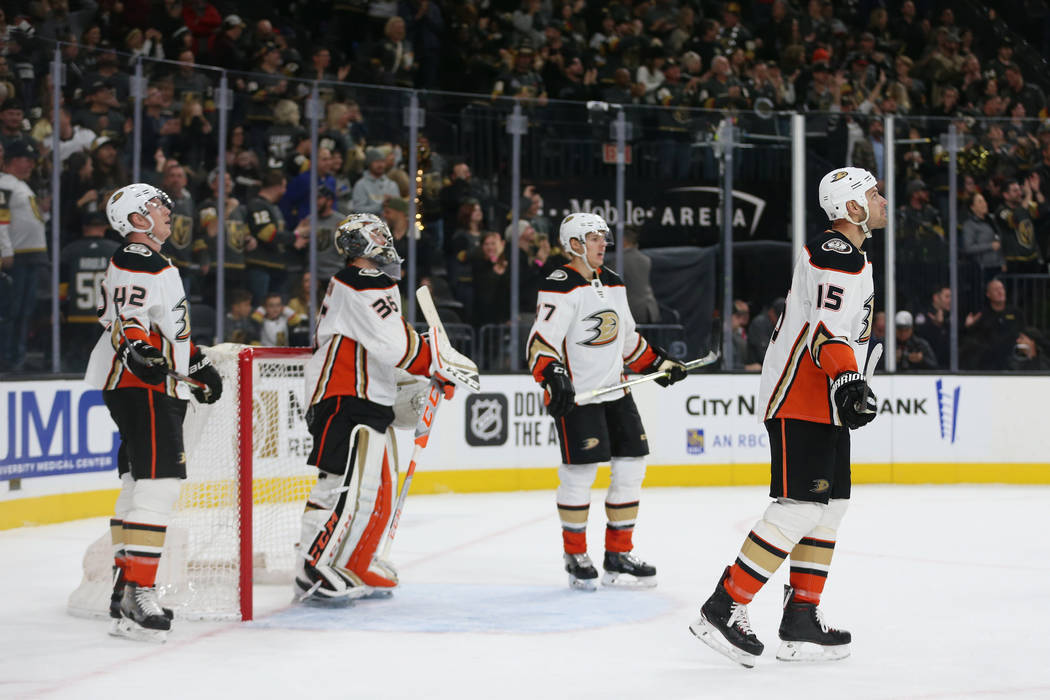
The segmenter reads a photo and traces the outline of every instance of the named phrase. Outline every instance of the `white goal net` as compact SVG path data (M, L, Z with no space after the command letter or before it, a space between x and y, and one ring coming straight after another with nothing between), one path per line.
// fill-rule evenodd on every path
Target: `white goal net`
M157 579L162 604L184 619L252 619L252 583L291 583L294 568L300 520L305 500L316 479L316 469L305 465L312 443L306 424L304 368L311 354L307 348L267 348L222 344L205 350L223 377L223 398L209 406L190 400L184 427L188 477L183 484L168 531ZM112 583L112 549L108 532L90 546L84 558L84 579L68 600L69 613L82 616L107 616Z

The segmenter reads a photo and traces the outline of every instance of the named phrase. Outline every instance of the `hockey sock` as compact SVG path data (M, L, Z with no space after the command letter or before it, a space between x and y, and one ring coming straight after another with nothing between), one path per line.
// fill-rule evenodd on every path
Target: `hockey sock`
M124 543L124 535L123 531L124 525L124 521L119 518L110 518L110 531L114 561L114 565L119 569L124 570L127 564Z
M607 524L605 536L605 550L612 552L629 552L633 549L632 537L638 511L639 501L615 504L606 502L605 507L607 518Z
M831 541L807 537L801 540L791 552L790 573L790 585L794 589L796 598L801 601L819 605L821 595L826 581L836 541Z
M128 582L134 583L142 587L152 587L155 582L157 570L163 548L166 531L166 526L124 521L123 534L125 545L125 576Z
M562 530L564 551L568 554L581 554L587 552L586 537L586 530L589 511L589 504L579 505L565 505L558 503L558 509Z

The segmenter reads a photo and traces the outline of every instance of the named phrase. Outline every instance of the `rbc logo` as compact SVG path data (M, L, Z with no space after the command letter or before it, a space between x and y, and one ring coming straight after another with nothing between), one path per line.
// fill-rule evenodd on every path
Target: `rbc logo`
M705 446L704 429L687 429L687 446L686 444L687 453L693 455L699 455L704 454Z

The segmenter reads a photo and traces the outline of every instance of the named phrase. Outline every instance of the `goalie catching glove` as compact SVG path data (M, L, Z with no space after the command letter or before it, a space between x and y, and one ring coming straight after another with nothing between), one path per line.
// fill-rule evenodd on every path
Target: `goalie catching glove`
M164 356L159 349L142 339L127 339L120 344L118 351L118 355L124 366L141 381L150 385L159 385L165 380L169 367Z
M540 385L546 390L547 413L554 418L561 418L570 412L575 404L575 390L571 380L568 375L566 367L561 362L550 362L542 371L543 380Z
M831 393L843 425L851 429L857 429L871 422L876 417L877 402L873 394L868 387L863 375L854 371L846 371L837 376L831 387Z
M205 404L212 404L220 399L222 392L222 378L209 359L198 347L190 359L189 375L192 379L202 382L208 390L194 387L190 390L198 402Z
M665 376L656 378L654 381L662 387L667 387L683 379L687 376L687 371L684 365L680 362L669 357L664 350L656 346L650 345L651 349L656 353L657 358L652 364L646 374L659 373L664 373Z

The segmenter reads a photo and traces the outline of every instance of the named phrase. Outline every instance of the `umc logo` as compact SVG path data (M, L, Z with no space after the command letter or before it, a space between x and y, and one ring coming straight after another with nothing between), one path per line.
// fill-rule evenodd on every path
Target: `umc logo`
M955 441L961 387L956 386L953 391L944 386L942 379L937 379L936 384L936 393L941 440L948 440L952 445Z
M508 402L505 395L493 393L480 393L467 396L465 407L465 434L466 442L471 446L496 446L505 444L508 436Z

